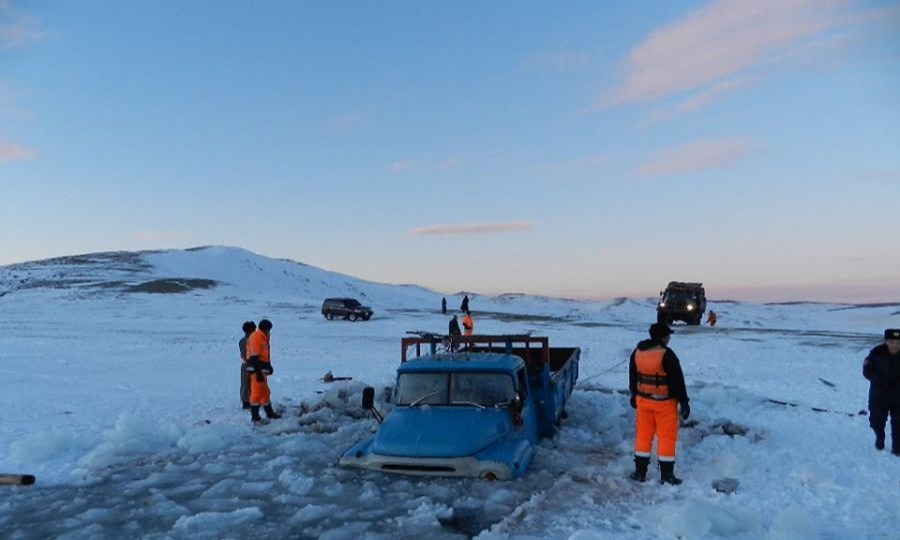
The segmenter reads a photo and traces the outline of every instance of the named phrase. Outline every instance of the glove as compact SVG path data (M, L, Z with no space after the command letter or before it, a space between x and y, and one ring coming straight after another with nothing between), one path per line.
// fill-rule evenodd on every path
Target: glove
M688 402L687 401L680 403L681 409L681 415L682 419L686 420L689 418L691 410Z
M636 409L636 395L634 394L632 394L630 398L630 406L634 409Z

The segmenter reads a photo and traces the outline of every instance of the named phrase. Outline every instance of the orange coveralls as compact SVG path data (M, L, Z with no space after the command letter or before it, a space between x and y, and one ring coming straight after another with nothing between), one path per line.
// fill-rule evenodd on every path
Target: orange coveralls
M474 327L474 323L471 315L467 313L463 318L462 322L464 329L464 335L469 336L473 334Z
M667 375L662 366L662 362L666 349L662 347L654 347L647 350L635 350L634 359L638 375L636 403L636 432L634 448L634 455L641 457L650 457L654 435L658 437L657 455L660 462L675 461L676 445L679 428L677 402L669 393Z
M269 335L258 328L252 333L247 341L246 352L248 361L252 356L258 356L260 361L270 363L270 354ZM257 373L250 373L251 386L250 393L250 402L252 406L266 405L270 405L270 390L268 386L266 374L262 374L262 381L258 380Z

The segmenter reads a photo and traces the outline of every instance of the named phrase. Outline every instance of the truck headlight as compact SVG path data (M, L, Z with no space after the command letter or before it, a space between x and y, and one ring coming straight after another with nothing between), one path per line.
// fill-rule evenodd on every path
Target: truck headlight
M694 305L692 304L687 304L687 309L688 311L692 311L694 309Z
M663 308L667 307L666 306L665 302L660 302L659 305L659 307Z

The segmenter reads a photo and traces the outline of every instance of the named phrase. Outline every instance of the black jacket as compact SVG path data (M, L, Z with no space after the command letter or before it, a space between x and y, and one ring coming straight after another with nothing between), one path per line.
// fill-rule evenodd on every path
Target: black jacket
M453 318L449 323L449 335L461 335L461 330L457 319Z
M882 344L872 349L863 364L863 375L870 381L869 402L900 403L900 354L891 356L886 345Z
M688 403L689 401L680 362L674 351L653 340L648 339L638 343L636 350L642 351L661 346L665 348L665 351L662 362L662 367L666 374L668 379L667 383L669 391L669 395L680 403ZM635 352L631 353L629 365L629 388L633 396L637 391L637 372L635 360Z

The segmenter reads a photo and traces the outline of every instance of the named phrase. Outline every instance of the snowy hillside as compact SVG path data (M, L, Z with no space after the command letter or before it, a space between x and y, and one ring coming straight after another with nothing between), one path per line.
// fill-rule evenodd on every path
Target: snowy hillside
M337 467L340 453L373 429L373 422L358 407L362 387L390 388L399 359L400 339L409 330L445 331L449 317L439 313L442 294L419 287L373 283L294 262L269 259L238 248L210 247L179 251L89 254L0 267L0 374L3 378L0 471L35 473L39 482L31 487L0 487L0 536L8 538L242 538L264 534L272 538L374 539L401 538L562 538L895 539L900 494L900 459L874 450L864 411L868 385L861 375L861 360L888 326L900 327L900 305L760 304L715 301L715 286L706 285L720 323L714 328L677 326L671 345L681 358L694 413L680 434L677 471L686 483L676 488L630 482L633 418L626 395L628 354L655 318L655 299L621 299L605 302L574 301L523 295L470 296L477 333L531 333L549 336L553 345L582 347L579 383L569 405L570 416L556 439L542 441L528 475L512 483L388 476ZM272 319L273 399L289 413L269 426L253 429L238 400L238 341L243 320ZM368 322L326 321L319 312L323 297L352 296L373 307L376 315ZM734 494L719 494L710 486L727 477L739 481ZM320 380L327 371L354 379L330 384ZM459 306L460 296L446 296L451 311Z

